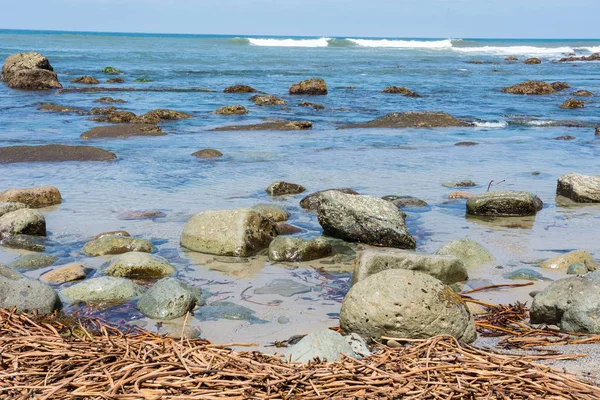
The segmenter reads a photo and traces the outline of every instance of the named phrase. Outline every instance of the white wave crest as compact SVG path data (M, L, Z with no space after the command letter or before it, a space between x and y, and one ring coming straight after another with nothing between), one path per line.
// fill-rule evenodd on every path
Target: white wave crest
M509 125L507 121L487 121L485 122L474 122L475 127L488 128L505 128Z
M570 47L545 47L523 46L484 46L480 47L453 47L452 50L454 51L466 53L476 53L496 55L530 55L559 56L566 53L570 53L574 52L574 49Z
M535 126L544 126L551 125L556 123L556 121L548 120L531 120L526 122L526 125Z
M600 46L592 46L590 47L585 47L585 49L593 53L599 53L600 51Z
M323 38L313 39L284 39L262 38L247 38L251 45L257 46L274 47L327 47L328 45L329 38Z
M371 47L404 48L441 49L447 49L452 48L452 42L450 39L434 41L401 40L393 40L383 39L379 40L369 39L345 39L356 44L361 47Z

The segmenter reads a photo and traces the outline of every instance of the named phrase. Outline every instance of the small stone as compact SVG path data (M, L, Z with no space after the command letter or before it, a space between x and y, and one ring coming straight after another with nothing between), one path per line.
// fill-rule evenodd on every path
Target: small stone
M280 236L281 235L290 235L304 231L302 229L293 225L284 222L280 222L278 223L277 224L277 230Z
M493 256L485 247L473 240L465 238L454 240L446 244L438 250L436 254L443 255L451 255L456 257L462 261L467 268L479 267L494 260Z
M94 238L95 240L100 239L106 236L115 236L130 237L130 235L128 232L124 231L120 230L122 231L114 231L101 233L95 236Z
M150 253L154 251L154 248L149 240L120 236L105 236L88 243L83 247L83 251L86 255L94 257L104 255L114 255L134 251Z
M246 85L233 85L235 86L226 87L228 88L224 89L224 93L254 93L258 91L254 88L250 86Z
M20 257L11 263L9 267L17 269L35 269L45 267L51 265L58 260L56 258L50 255L42 254L27 254Z
M62 290L61 293L73 303L121 303L126 302L138 296L142 293L142 288L128 279L111 277L103 277L88 279Z
M269 95L254 95L256 96L252 96L249 100L255 103L256 105L261 106L274 106L287 105L287 101L286 101L275 96Z
M38 252L42 252L46 250L46 247L49 243L46 238L42 237L29 235L20 234L18 235L10 236L3 238L0 242L1 246L15 249L19 249Z
M586 90L578 90L574 92L573 91L572 95L582 97L591 97L595 95L591 92Z
M290 322L290 320L289 318L284 316L280 316L277 321L278 321L278 323L282 324L286 324Z
M11 280L17 280L23 278L24 276L13 268L0 264L0 277L2 277Z
M303 192L306 190L303 186L296 184L282 181L278 181L271 184L266 190L269 195L274 196L295 195Z
M44 216L36 210L28 209L20 209L0 216L0 238L22 234L37 236L46 236L46 222Z
M106 275L110 276L134 279L159 279L174 274L177 270L165 259L156 255L140 252L128 252L119 256L112 260L109 266L105 271Z
M543 208L543 202L534 194L529 192L509 191L496 191L492 192L488 192L474 196L468 199L466 204L467 214L479 216L501 217L504 216L523 216L534 215Z
M412 196L402 196L388 195L381 198L384 200L390 201L400 209L407 208L412 208L425 207L429 205L424 201Z
M466 192L454 192L447 195L447 198L452 199L467 199L472 197L476 195L477 194Z
M206 148L208 149L203 149L196 152L191 155L193 156L206 159L219 158L223 156L223 153L215 149L214 149Z
M541 64L541 60L539 58L535 58L529 58L524 61L524 64L532 65L533 64Z
M391 348L399 348L403 347L399 342L393 339L391 339L387 341L386 345Z
M40 280L49 283L54 284L58 284L80 280L85 279L86 275L86 267L82 264L75 263L73 264L69 264L62 266L57 267L51 271L48 272L40 276Z
M584 108L585 104L583 101L572 98L570 98L560 105L561 110L562 109L567 109Z
M48 285L39 281L27 278L23 278L15 280L0 276L0 308L11 309L15 308L18 313L24 312L45 315L50 314L61 306L61 303L56 292Z
M570 265L567 270L567 274L570 275L583 275L588 273L588 269L584 263L576 263L571 265Z

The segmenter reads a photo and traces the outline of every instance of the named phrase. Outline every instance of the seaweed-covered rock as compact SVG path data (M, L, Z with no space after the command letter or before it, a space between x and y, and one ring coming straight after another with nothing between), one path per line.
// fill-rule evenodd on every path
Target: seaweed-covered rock
M62 86L59 82L57 76L47 58L39 53L32 52L13 54L6 59L2 69L1 81L6 81L9 87L14 89L33 90L60 89Z
M408 89L403 87L391 86L382 90L382 93L395 94L401 94L407 97L421 97L419 94Z
M207 159L219 158L223 156L223 153L218 150L214 149L206 148L208 149L203 149L192 153L192 157L193 156L200 158Z
M571 98L570 98L563 102L560 106L561 109L567 109L584 108L585 105L583 101L577 99Z
M284 100L272 95L254 95L256 96L252 96L249 100L255 103L256 105L261 106L272 106L287 105L287 101Z
M50 186L43 186L39 187L16 189L10 189L0 193L0 202L15 202L24 204L32 208L40 208L54 205L61 204L62 200L60 192L56 187Z
M403 113L390 113L385 116L366 123L345 125L337 129L368 128L427 128L473 126L469 123L458 119L448 114L439 112L407 112Z
M141 252L150 253L155 250L150 241L143 239L114 235L109 236L105 236L87 243L82 250L84 254L94 257L104 255L115 255L130 252Z
M119 70L111 66L107 66L100 71L103 73L108 74L112 74L116 75L121 73Z
M142 252L127 252L113 259L105 271L106 275L116 277L121 277L133 279L160 279L174 274L177 270L165 259L158 256Z
M292 131L312 129L312 121L298 121L276 120L266 122L257 124L228 126L211 129L213 131L259 131L263 130L268 131Z
M202 301L201 296L201 289L190 286L174 278L165 278L159 281L141 296L137 306L140 311L146 316L153 319L170 320L184 316L189 311L193 310L196 305L200 305Z
M456 257L462 261L467 268L478 267L495 260L493 256L485 247L473 240L465 238L460 239L454 240L446 244L439 249L436 254L445 255L451 255Z
M72 83L89 84L98 84L100 83L99 80L93 77L89 76L81 76L81 77L71 80Z
M304 192L306 189L302 185L280 181L276 181L269 186L265 191L271 196L276 196L295 195Z
M33 146L9 146L0 148L0 164L26 162L55 162L78 161L106 161L116 159L116 155L106 150L90 146L49 145L35 145Z
M256 89L250 86L246 85L234 85L229 87L228 87L222 92L227 93L256 93L257 91Z
M531 65L537 64L541 64L541 60L539 58L531 57L533 58L529 58L524 61L524 64Z
M248 113L248 109L241 105L234 105L230 106L224 106L214 111L215 114L224 115L239 115L246 114Z
M121 303L126 302L140 295L143 291L141 287L128 279L107 276L96 278L88 279L62 290L60 293L73 303Z
M330 256L333 252L333 248L330 242L323 238L317 238L310 240L306 240L298 238L290 238L278 237L273 240L269 246L269 260L273 262L290 261L309 261Z
M313 78L308 80L307 80L291 85L289 89L289 95L327 95L328 91L326 83L323 79L317 78Z
M547 82L529 80L503 89L502 88L502 92L513 94L526 95L542 95L554 93L554 89L551 84L545 83Z
M358 195L359 193L354 190L350 188L342 188L340 189L331 189L315 192L310 194L304 198L300 202L300 206L305 209L312 210L317 210L321 203L324 194L330 191L336 191L347 194Z
M46 222L44 216L36 210L28 209L19 209L0 216L0 238L22 234L37 236L46 236Z
M469 198L466 204L467 214L479 216L496 216L500 217L505 216L521 216L534 215L543 208L543 202L534 194L529 192L509 191L496 191L494 192L489 192L477 195Z
M570 173L560 177L558 181L556 194L569 198L575 202L584 203L600 203L600 176L590 176L574 173Z
M79 135L83 139L104 139L108 138L115 139L125 139L137 136L164 136L166 135L159 126L148 124L136 124L112 125L95 127Z

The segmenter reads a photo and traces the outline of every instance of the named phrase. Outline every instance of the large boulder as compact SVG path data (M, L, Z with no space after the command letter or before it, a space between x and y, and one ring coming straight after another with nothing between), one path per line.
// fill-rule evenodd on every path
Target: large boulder
M557 325L565 331L600 334L600 280L590 277L593 273L582 277L578 276L561 279L552 283L548 287L537 294L534 298L530 313L532 323L543 323Z
M292 362L307 363L317 358L322 361L333 362L341 359L342 354L352 357L358 358L351 346L347 341L340 333L327 329L316 332L310 333L303 338L296 344L286 350L284 356Z
M62 290L61 294L74 303L122 303L130 300L138 296L142 293L142 288L129 279L110 277L103 277L88 279Z
M22 203L32 208L40 208L54 205L61 204L62 200L61 194L57 188L52 186L41 186L43 187L38 187L18 189L10 189L0 193L0 202L17 202Z
M446 244L437 251L437 254L442 255L451 255L456 257L462 261L467 268L478 267L494 260L493 256L485 247L473 240L465 238L454 240Z
M472 126L472 124L458 119L448 114L440 112L426 111L428 112L414 112L390 113L385 116L365 123L345 125L338 128L339 129L366 128L392 128L396 129L407 128L428 128L451 127L463 127Z
M394 249L368 249L359 253L355 261L354 270L351 283L353 285L368 278L369 277L380 272L391 269L404 269L422 272L430 275L449 285L458 282L465 281L469 278L463 262L454 256L446 255L434 255L404 250Z
M310 240L305 240L300 238L278 237L273 240L269 246L269 260L273 262L289 261L298 262L314 260L330 256L333 252L333 248L330 242L323 238L317 238Z
M360 242L377 246L404 248L411 249L416 247L415 239L411 236L405 225L405 214L390 202L372 196L352 195L334 191L330 191L323 194L318 212L318 220L326 235L352 242Z
M289 89L289 95L327 95L328 91L326 83L323 79L317 78L313 78L308 80L307 80L291 85Z
M554 89L552 85L548 83L540 81L535 81L531 80L516 84L512 86L502 89L502 92L513 94L526 95L542 95L554 93Z
M592 271L596 269L596 263L594 257L588 252L584 250L576 250L567 253L556 256L552 258L541 263L540 266L541 268L552 269L565 269L569 268L573 264L581 263L585 265L588 270Z
M530 192L514 191L496 191L492 192L488 192L471 197L467 200L466 207L467 214L478 216L525 216L534 215L543 208L543 202L534 194Z
M200 289L190 286L174 278L166 278L159 281L147 291L143 294L138 302L138 308L145 316L155 319L170 320L183 316L189 311L193 310L196 305L200 305L202 301Z
M83 253L89 256L115 255L130 252L141 252L150 253L154 251L154 247L150 241L143 239L113 235L105 236L87 243L83 248Z
M133 279L159 279L174 274L177 270L165 259L158 256L142 252L127 252L113 259L105 271L106 275L116 277L121 277Z
M420 272L401 269L390 269L371 276L355 284L344 298L340 313L340 325L343 334L356 333L370 341L380 341L382 336L394 338L424 339L439 335L449 335L467 343L473 342L477 336L473 317L460 295L434 277Z
M61 307L61 303L56 292L49 286L39 281L27 278L21 278L15 279L17 276L10 277L0 274L0 308L10 309L15 308L17 312L23 312L43 314L46 315Z
M316 211L319 207L321 203L324 194L330 191L336 191L341 192L347 194L358 195L359 193L354 190L350 188L342 188L340 189L331 189L315 192L310 194L304 198L300 202L300 206L305 209L312 210Z
M560 177L557 186L557 195L567 197L576 202L585 203L600 203L600 176L588 176L575 173L570 173Z
M267 248L271 242L277 235L277 228L274 222L255 211L250 209L239 209L235 210L211 210L202 212L195 215L188 221L181 236L181 245L190 250L203 253L230 256L245 257L254 255L261 250Z
M0 216L0 238L22 234L37 236L46 236L46 222L44 216L36 210L28 209L19 209Z
M1 79L7 82L8 86L13 89L32 90L59 89L63 87L59 82L57 76L47 58L40 54L35 52L28 52L13 55L8 57L3 66Z
M31 162L55 162L78 161L106 161L116 159L116 155L106 150L90 146L51 145L34 145L30 146L9 146L0 148L0 164L8 163Z

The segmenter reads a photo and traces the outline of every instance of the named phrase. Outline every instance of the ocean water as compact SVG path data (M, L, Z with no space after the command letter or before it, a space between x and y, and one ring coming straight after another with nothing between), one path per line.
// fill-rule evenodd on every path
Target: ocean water
M567 172L599 175L600 139L595 138L593 124L600 124L598 62L557 63L566 54L588 55L600 50L600 40L523 40L264 37L31 32L0 30L0 59L21 51L39 51L48 57L64 87L78 87L69 81L84 74L99 78L103 87L134 87L139 91L106 93L17 92L0 83L0 146L61 143L94 145L117 153L117 161L97 163L53 163L0 165L0 188L56 185L63 194L64 204L45 211L50 239L58 244L47 250L60 258L57 264L77 261L99 269L109 258L90 259L81 254L82 245L99 232L120 229L153 241L159 254L172 260L181 278L201 286L215 300L233 301L256 312L256 317L269 323L257 324L242 320L188 321L188 325L215 342L245 341L263 344L325 326L336 326L340 296L347 288L348 273L321 273L313 269L331 267L318 261L304 265L272 266L262 257L240 262L187 253L179 248L179 236L190 215L208 209L230 209L262 203L280 204L291 212L290 223L302 227L301 237L317 237L322 233L315 215L299 208L300 196L271 199L264 190L273 181L284 180L304 185L310 191L346 186L368 195L413 195L430 203L427 209L408 210L408 224L420 251L434 252L449 240L468 236L490 248L497 261L469 274L474 281L504 283L503 274L568 250L583 248L600 257L597 242L600 207L565 204L555 199L556 179ZM140 114L156 108L169 108L193 114L195 118L161 124L168 136L110 140L82 141L79 134L99 124L79 115L50 113L37 110L37 102L50 102L87 109L99 105L93 101L107 95L127 101L118 107ZM531 190L546 203L535 219L486 221L465 218L464 200L447 200L450 190L441 184L469 178L479 185L465 190L475 193L484 192L492 180L491 190ZM476 123L476 127L435 129L336 129L339 125L369 121L391 112L439 110ZM269 117L313 121L312 131L284 132L213 132L209 129L232 124L257 123ZM526 80L567 81L572 88L552 95L528 97L501 93L499 89ZM278 278L301 281L313 288L311 292L291 297L252 295L254 289ZM249 94L222 94L224 87L243 83L288 100L288 107L258 107L248 100ZM327 80L329 95L312 97L286 95L289 85L314 76ZM131 304L104 310L101 316L156 329L155 321L144 320ZM596 94L583 109L563 110L558 106L579 88ZM527 290L485 292L480 298L492 301L527 300ZM140 221L119 220L121 212L160 209L167 217ZM218 106L242 104L251 111L246 116L220 116L212 113ZM124 84L107 84L100 70L109 65L123 71ZM190 154L205 147L220 149L225 156L217 160L197 160ZM421 94L421 99L380 93L390 85L403 86ZM0 263L10 263L24 252L0 248ZM548 121L570 120L591 126L576 128L550 126ZM305 100L324 105L323 111L297 106ZM533 56L542 58L542 65L524 65L523 59ZM454 146L459 141L477 141L477 147ZM564 272L541 271L550 278L564 277ZM26 272L33 278L54 267ZM149 92L146 88L171 88L179 91ZM573 141L553 140L564 135L576 136ZM174 321L172 331L180 331L182 321ZM185 91L190 88L205 88L215 92ZM507 56L519 57L518 63L504 61ZM291 321L283 325L277 321L283 316ZM141 77L152 82L132 82Z

